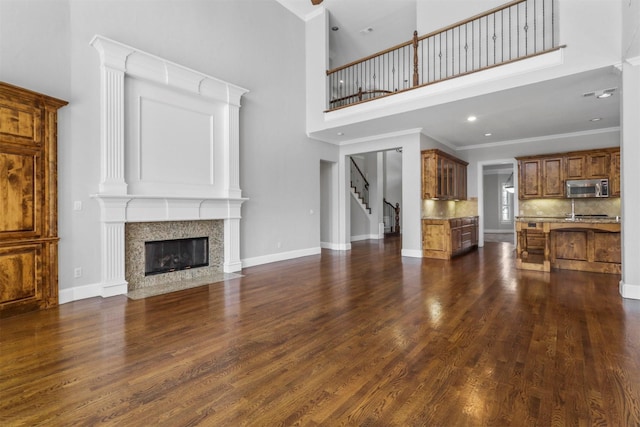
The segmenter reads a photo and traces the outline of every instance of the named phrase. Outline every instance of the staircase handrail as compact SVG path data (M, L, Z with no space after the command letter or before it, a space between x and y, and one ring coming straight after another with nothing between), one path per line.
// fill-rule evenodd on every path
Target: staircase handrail
M386 198L383 198L383 205L387 205L389 208L394 210L395 214L394 222L395 226L391 226L391 233L399 233L400 229L400 207L399 203L396 203L395 206L391 203L386 200Z
M412 39L354 61L326 71L329 89L335 92L328 101L329 111L406 91L452 78L558 50L566 46L556 46L556 33L555 0L514 0L507 3L421 36L415 30ZM362 94L370 95L364 100ZM489 21L494 26L489 30ZM428 49L432 43L432 52Z
M353 158L351 156L351 162L354 167L355 165L355 168L359 174L362 178L365 184L365 189L367 189L369 188L369 184L367 180L357 164Z

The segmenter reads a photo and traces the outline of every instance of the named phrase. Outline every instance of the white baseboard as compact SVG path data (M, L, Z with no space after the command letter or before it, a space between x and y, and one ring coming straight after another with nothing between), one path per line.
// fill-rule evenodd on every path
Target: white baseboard
M516 232L513 230L495 229L486 229L485 228L484 233L503 234L513 234Z
M623 298L640 300L640 285L634 285L626 283L626 284L622 281L620 281L619 286L619 293Z
M60 289L58 295L58 303L63 304L74 301L84 299L100 296L102 296L102 286L100 283L92 284L63 289Z
M422 258L423 256L422 252L423 251L419 250L402 249L401 252L401 256L405 257Z
M279 253L250 258L246 258L242 260L242 264L243 268L249 267L296 258L307 256L321 254L321 247L315 247L306 249Z
M377 234L368 234L370 235L365 235L351 236L351 242L364 240L368 240L372 239L374 240L383 239L384 235L381 236Z
M58 301L59 304L63 304L79 300L96 297L101 297L105 298L118 295L126 295L128 291L128 283L125 281L108 284L97 283L85 285L59 290Z
M242 267L242 262L238 261L233 263L225 264L223 266L223 271L226 273L232 273L241 271Z
M121 282L116 282L102 285L102 291L101 296L106 298L117 295L126 295L128 291L128 282L124 280Z
M342 251L351 250L351 245L350 243L346 244L339 244L327 242L321 242L321 248L325 249L336 250Z

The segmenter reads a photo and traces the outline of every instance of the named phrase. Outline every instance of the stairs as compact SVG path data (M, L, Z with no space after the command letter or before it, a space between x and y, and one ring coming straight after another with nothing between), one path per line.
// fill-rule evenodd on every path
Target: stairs
M365 200L360 194L357 190L355 186L351 185L351 192L352 196L356 199L362 208L366 213L371 214L371 209L368 204Z

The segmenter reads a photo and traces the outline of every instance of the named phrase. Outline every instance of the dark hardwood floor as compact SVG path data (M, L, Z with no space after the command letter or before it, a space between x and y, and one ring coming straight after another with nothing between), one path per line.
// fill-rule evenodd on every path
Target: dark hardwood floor
M60 426L109 424L123 426L290 426L294 425L465 426L592 426L640 426L640 301L624 300L618 295L618 275L557 271L546 273L515 270L513 244L488 242L484 248L450 261L399 258L399 239L356 242L350 252L322 251L321 255L244 269L244 278L135 301L122 296L82 300L43 311L0 320L0 426L38 425Z

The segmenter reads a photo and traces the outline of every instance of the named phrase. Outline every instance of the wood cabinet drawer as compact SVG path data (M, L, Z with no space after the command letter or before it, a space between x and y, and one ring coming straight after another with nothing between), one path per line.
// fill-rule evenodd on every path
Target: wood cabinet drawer
M7 303L40 299L42 294L40 276L41 245L36 244L32 245L19 245L0 248L0 280L0 306Z
M616 233L594 232L594 261L598 262L615 263L621 263L621 237L620 233Z

